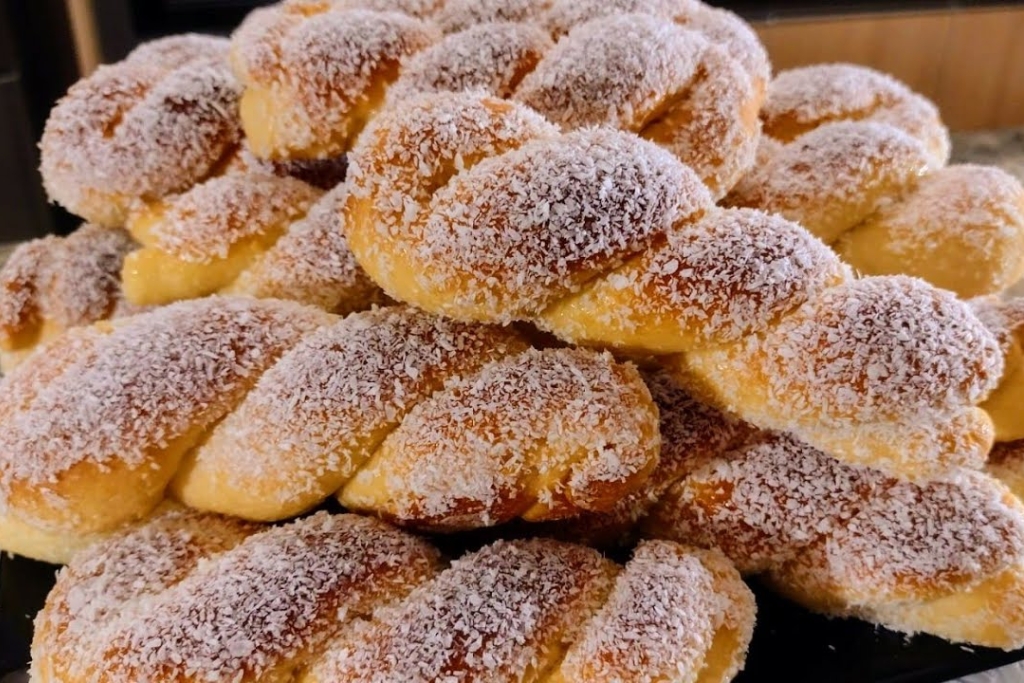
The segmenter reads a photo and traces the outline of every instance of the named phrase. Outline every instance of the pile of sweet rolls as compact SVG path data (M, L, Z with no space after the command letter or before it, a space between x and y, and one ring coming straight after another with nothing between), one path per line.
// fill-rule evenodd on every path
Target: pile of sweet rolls
M949 163L949 135L934 104L891 77L857 65L827 64L773 73L763 45L739 17L693 0L289 0L253 11L228 39L187 34L153 41L82 79L54 106L41 141L42 175L50 198L86 221L74 234L22 244L0 273L0 550L65 565L35 624L31 676L36 683L65 682L720 682L742 670L757 610L743 577L751 576L811 610L967 644L1013 649L1024 646L1024 440L1024 302L1002 294L1024 275L1024 188L1003 170ZM471 531L465 553L442 554L435 541Z

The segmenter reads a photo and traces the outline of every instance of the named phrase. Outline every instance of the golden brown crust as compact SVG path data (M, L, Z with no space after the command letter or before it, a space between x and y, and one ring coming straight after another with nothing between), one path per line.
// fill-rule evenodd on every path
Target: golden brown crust
M434 43L441 36L431 25L404 14L357 9L326 3L285 3L252 12L232 36L232 64L236 75L246 88L241 101L241 119L250 146L258 157L274 159L311 159L336 156L344 152L383 102L386 86L397 78L402 60Z
M670 354L663 362L701 398L760 426L799 434L850 462L864 462L865 441L876 446L882 435L922 422L871 464L908 476L925 476L955 466L978 457L992 437L991 423L972 410L996 385L1003 366L995 339L962 301L919 280L900 276L853 279L850 270L798 225L758 212L711 209L711 198L695 174L659 147L617 130L591 129L559 135L536 122L526 108L473 93L430 95L402 102L376 119L353 152L345 228L355 257L391 297L459 319L506 323L522 320L538 323L566 341L611 346L633 353ZM749 295L723 298L723 285ZM891 457L906 444L913 458ZM727 235L729 250L707 235ZM855 438L859 427L867 426L871 439ZM899 131L911 151L921 147ZM963 428L959 434L942 425L949 422ZM892 328L912 332L893 336Z
M996 606L1002 595L1011 614L1021 589L1016 569L1024 556L1024 506L1005 486L978 471L958 470L939 480L918 484L889 478L875 471L841 465L820 452L783 436L770 436L710 462L672 487L643 525L647 534L720 549L746 573L765 573L778 590L813 609L831 614L856 616L909 632L924 631L955 640L1010 649L1024 643L1024 631L1014 618L1006 622ZM990 606L980 612L972 610L983 601Z
M10 377L0 405L5 452L19 457L0 458L0 513L40 532L36 544L19 532L19 550L35 552L58 534L107 532L148 514L169 492L190 506L258 520L281 520L309 510L340 490L345 505L412 525L465 530L515 519L556 520L583 510L604 511L641 486L658 462L657 410L637 370L606 355L578 349L530 351L512 331L449 321L403 307L379 309L336 322L329 314L283 301L212 297L171 305L100 330L93 328L58 343Z
M220 161L231 153L239 138L238 99L241 92L227 65L227 40L207 36L187 35L165 38L139 47L122 62L102 67L72 86L51 112L41 142L43 179L49 196L88 221L111 227L123 225L128 210L136 199L157 199L169 193L181 191L215 171Z
M663 541L643 543L623 568L589 548L546 540L500 541L460 558L445 570L436 550L421 540L372 519L320 513L283 526L262 528L229 518L173 509L86 551L63 570L36 622L32 675L39 683L230 680L245 683L273 680L429 683L442 673L457 681L515 682L541 680L581 683L602 672L622 681L727 681L742 668L754 621L753 597L724 556Z
M929 153L932 168L940 168L948 162L950 150L949 134L934 104L891 76L860 65L838 63L815 65L787 70L777 74L770 84L766 101L761 113L766 135L787 143L817 127L835 121L873 121L892 125L903 130L920 141Z
M631 131L668 149L693 169L717 198L723 196L753 164L761 127L756 115L763 96L725 49L709 41L703 34L647 14L614 14L582 24L559 42L523 80L514 97L570 131L604 124Z
M259 374L303 335L324 322L326 314L281 302L209 299L170 306L123 321L114 326L65 337L20 367L4 382L15 391L3 391L4 447L0 462L0 509L43 530L76 530L82 533L107 530L149 513L160 502L184 452L202 436L203 430L228 413L252 386Z
M280 528L262 529L226 518L187 512L158 516L153 522L84 554L63 572L38 620L39 630L34 645L33 675L42 681L94 680L116 683L144 680L200 681L210 679L248 681L272 680L303 665L352 618L367 617L377 608L400 597L438 571L439 553L422 541L373 520L347 515L318 514Z

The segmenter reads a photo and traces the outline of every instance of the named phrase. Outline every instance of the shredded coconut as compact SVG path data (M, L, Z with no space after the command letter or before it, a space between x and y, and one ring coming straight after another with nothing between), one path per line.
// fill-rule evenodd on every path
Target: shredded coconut
M500 541L457 561L440 576L413 591L403 603L381 610L372 622L361 624L333 645L324 659L312 670L318 681L343 680L352 683L431 683L438 680L451 681L487 680L496 683L517 683L529 670L541 677L546 669L557 664L562 643L571 642L610 592L616 567L593 550L544 540Z
M401 75L388 91L389 101L396 102L417 93L434 92L456 92L466 90L480 90L497 97L508 98L512 96L523 77L533 69L554 43L541 29L532 25L502 22L482 24L448 36L436 44L412 57L403 67Z
M75 210L97 192L132 197L157 197L183 189L206 176L239 140L238 104L241 88L232 76L225 59L226 41L207 37L187 36L165 39L154 45L142 46L123 62L98 68L92 75L74 84L51 112L41 141L43 178L50 196Z
M107 678L115 683L133 683L140 680L185 679L215 683L255 679L293 669L340 630L348 617L366 616L431 576L437 561L437 552L424 542L372 519L320 513L286 526L270 529L250 537L232 550L209 559L184 580L146 601L136 618L124 622L112 633L104 653Z
M480 373L452 383L447 390L416 406L381 446L381 452L354 479L355 488L376 478L387 483L387 514L419 524L435 523L445 528L490 525L508 521L538 502L550 506L558 517L576 510L607 506L608 487L632 488L628 483L654 466L657 456L656 413L648 392L633 368L615 363L610 356L581 350L528 351L486 366ZM361 507L361 499L346 488L345 504Z
M22 244L10 256L0 271L0 339L9 341L21 332L31 329L46 319L53 321L63 328L83 325L134 310L123 299L120 286L120 273L124 256L136 246L126 231L85 224L65 238L50 236Z
M154 211L155 220L146 237L147 244L184 261L206 263L225 258L233 245L246 239L282 230L286 224L301 217L320 194L315 189L296 179L269 175L243 173L219 176L197 185L184 194L169 199Z
M155 451L200 426L212 424L233 408L263 370L300 337L323 323L324 314L283 302L214 298L178 303L135 317L130 325L116 327L79 355L71 355L60 371L26 403L18 406L19 397L3 392L0 397L16 404L0 435L0 499L5 497L14 481L48 489L63 472L84 461L102 469L115 458L129 468L144 467ZM75 354L74 347L64 352Z
M948 159L950 147L949 135L934 104L891 76L864 66L838 63L813 65L784 71L778 74L769 86L768 96L761 113L766 134L787 141L825 123L842 120L866 120L889 124L901 129L922 142L932 155L934 167L942 167Z
M389 433L420 403L458 377L475 374L486 363L523 349L517 337L500 329L467 325L429 316L409 308L395 307L353 315L304 339L263 376L237 409L225 418L196 452L192 476L217 476L234 490L275 500L284 506L299 498L314 504L333 493L363 465ZM452 445L437 444L437 452L413 463L416 468L432 468ZM276 481L272 491L259 483L268 479ZM456 470L469 469L463 463Z
M671 680L680 674L693 675L704 668L706 656L730 606L729 597L717 589L715 578L696 555L687 553L679 546L668 542L652 541L642 543L617 579L609 598L593 618L588 622L582 635L569 649L559 671L568 681L648 681Z

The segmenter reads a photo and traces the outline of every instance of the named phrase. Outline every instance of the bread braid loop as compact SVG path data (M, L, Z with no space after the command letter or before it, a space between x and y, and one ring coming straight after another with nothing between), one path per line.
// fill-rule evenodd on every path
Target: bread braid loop
M665 363L701 397L762 427L793 432L848 461L886 468L903 476L927 478L955 465L980 466L992 442L992 423L975 407L995 386L1003 365L995 340L963 301L908 276L857 279L822 243L795 224L760 212L716 209L696 175L666 151L629 133L600 128L558 135L518 105L471 93L422 96L386 112L373 122L352 155L351 193L345 208L345 230L357 261L390 296L457 319L497 322L531 320L567 341L663 355ZM439 160L468 157L470 162L436 171ZM498 134L516 139L506 150L490 141Z

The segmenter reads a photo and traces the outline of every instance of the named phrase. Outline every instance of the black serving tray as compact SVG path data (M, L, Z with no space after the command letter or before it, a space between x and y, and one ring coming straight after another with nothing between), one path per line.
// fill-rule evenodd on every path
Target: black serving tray
M735 683L940 683L1024 660L1024 650L1011 652L953 645L936 638L925 636L908 637L853 620L831 619L812 614L759 586L755 581L750 584L757 596L758 620L745 671L736 679ZM27 667L33 615L40 609L54 580L57 567L4 554L0 562L0 676Z

